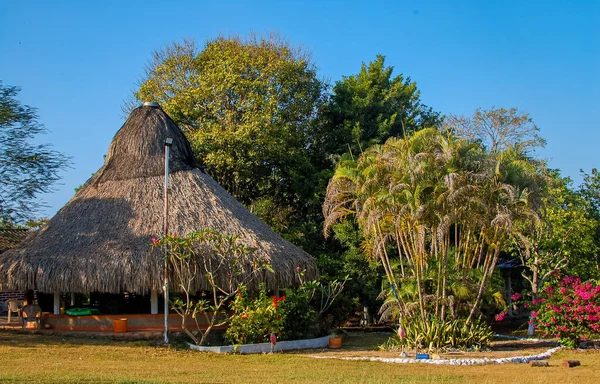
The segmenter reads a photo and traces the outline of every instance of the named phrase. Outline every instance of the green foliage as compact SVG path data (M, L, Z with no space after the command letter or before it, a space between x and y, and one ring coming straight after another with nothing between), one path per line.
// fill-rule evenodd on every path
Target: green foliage
M19 223L32 218L42 206L36 198L41 194L51 191L54 183L59 180L59 173L70 165L69 158L57 151L51 149L50 144L35 144L31 141L37 141L37 136L45 132L45 128L40 122L35 108L22 104L16 98L21 89L13 86L3 86L0 80L0 165L0 223Z
M253 36L246 39L232 37L209 40L201 51L192 41L171 44L155 53L140 87L135 93L135 105L142 101L157 101L184 131L200 164L229 192L279 232L293 236L306 231L304 217L312 211L318 212L318 200L313 202L320 186L324 189L322 166L331 166L318 156L325 156L319 149L320 141L314 129L318 109L324 97L325 85L317 76L316 68L306 53L276 36L261 38Z
M478 350L486 347L492 341L493 333L489 325L485 322L481 320L476 320L466 324L465 318L461 318L447 321L442 321L435 318L431 318L425 323L411 319L403 319L402 326L405 332L405 336L402 340L396 334L381 347L386 349L402 347L416 348L420 349L424 348L429 351L434 351L448 349L474 349Z
M239 290L230 305L230 309L233 313L230 320L229 326L225 334L226 340L233 344L243 344L268 342L270 334L273 333L278 336L282 336L282 331L284 327L284 321L285 311L281 306L282 302L286 300L285 296L278 298L274 296L269 297L264 284L261 284L260 290L257 296L253 298L249 296L245 286L240 286Z
M340 243L344 250L338 257L322 256L319 260L319 268L320 273L324 278L331 279L340 278L347 275L349 278L344 291L344 295L374 310L382 303L377 298L380 292L383 270L377 259L374 259L365 257L365 251L361 248L361 244L364 244L361 233L357 225L352 220L346 220L334 226L335 239Z
M298 340L312 337L315 330L315 326L317 317L317 313L311 304L313 297L313 292L302 285L296 289L290 288L285 290L285 295L286 299L280 305L285 315L281 340Z
M231 321L232 314L227 311L227 304L236 293L266 272L273 272L268 259L254 255L254 249L243 244L237 236L224 234L212 229L203 229L182 237L170 234L158 239L152 239L153 248L164 255L170 270L170 281L174 283L174 291L183 295L171 301L171 308L182 317L181 329L197 344L203 344L213 328L224 325ZM208 325L204 330L199 323L198 316L205 316ZM189 318L195 322L196 332L189 331L187 324ZM195 297L195 293L207 287L207 296Z
M598 222L591 217L586 204L581 195L570 188L571 181L567 178L562 178L557 170L539 171L547 176L547 181L543 200L545 208L542 223L538 226L533 226L527 221L517 224L521 227L514 238L514 244L523 265L527 268L523 273L524 278L528 281L532 295L532 299L535 299L540 289L551 275L558 272L571 274L576 273L586 277L593 275L595 268L595 257L598 252L598 246L594 237L598 229Z
M444 276L439 276L441 269L436 267L436 261L432 260L424 280L422 295L426 313L435 313L436 307L442 301L447 310L446 317L450 319L467 318L472 308L472 304L478 295L479 286L483 278L483 268L473 268L467 271L463 271L457 266L453 257L449 257L449 266L445 273L446 285L446 291L443 295L437 291L436 282ZM420 309L418 286L417 278L410 277L398 278L393 292L391 285L386 281L382 286L380 297L383 301L379 313L381 321L396 323L404 317L412 318L418 314ZM502 293L504 289L504 280L497 269L493 274L482 295L481 304L475 314L483 319L491 319L496 312L506 310L507 306ZM396 265L396 274L401 275ZM401 306L398 305L398 301L405 303Z
M385 67L385 56L377 55L375 59L367 64L363 63L359 73L345 77L334 85L331 98L325 109L324 116L327 122L327 128L335 132L336 140L326 144L329 153L341 154L349 151L356 155L374 144L381 144L391 136L402 137L407 133L425 127L437 126L442 121L438 113L423 105L420 100L420 92L410 78L404 78L402 74L392 77L393 67Z
M348 313L347 301L339 298L346 282L331 281L326 284L315 281L305 281L303 271L297 271L301 283L298 288L289 288L285 290L285 295L280 297L273 296L269 297L263 284L258 295L250 296L245 287L241 286L230 306L232 313L230 325L225 336L232 343L239 344L264 342L272 332L276 334L279 340L294 340L324 335L346 320Z
M583 182L577 192L585 204L589 218L595 222L594 243L596 249L596 253L586 252L586 256L584 260L588 265L588 269L572 271L571 273L582 277L600 278L600 252L598 249L600 246L600 174L597 169L593 168L590 175L582 171L583 177Z
M390 138L384 145L371 147L358 158L346 155L342 157L330 182L323 210L325 217L325 232L344 219L354 217L366 242L361 248L367 255L380 260L389 282L398 292L398 281L414 277L416 283L420 316L423 324L432 313L443 320L456 301L449 293L452 283L459 281L466 287L469 273L474 269L481 269L481 275L468 302L469 311L467 322L479 313L501 252L520 220L539 222L540 190L537 178L526 158L515 153L497 155L486 151L481 144L458 138L450 133L428 127L402 139ZM407 306L411 304L398 297L397 304L401 313L409 311ZM459 277L453 281L447 277L456 271Z

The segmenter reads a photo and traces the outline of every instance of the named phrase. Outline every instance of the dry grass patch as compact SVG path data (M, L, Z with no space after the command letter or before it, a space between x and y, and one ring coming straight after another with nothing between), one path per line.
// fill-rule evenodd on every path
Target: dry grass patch
M116 383L334 383L454 383L458 382L495 383L517 382L522 383L596 383L600 366L600 354L596 352L560 352L550 360L551 368L531 368L527 365L517 365L460 367L417 365L400 365L375 362L360 362L310 359L303 354L245 355L216 355L162 347L149 342L137 342L26 334L0 331L0 382L34 382L57 383L95 382ZM579 359L582 363L581 367L570 369L558 367L562 358Z

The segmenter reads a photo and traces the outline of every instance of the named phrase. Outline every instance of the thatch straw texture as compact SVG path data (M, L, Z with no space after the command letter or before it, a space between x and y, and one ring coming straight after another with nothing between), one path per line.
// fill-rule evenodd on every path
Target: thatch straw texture
M117 293L123 290L145 292L149 289L161 290L163 261L158 251L151 252L151 239L162 234L163 206L164 165L163 141L167 136L175 139L172 148L169 201L169 232L183 235L202 228L214 228L224 233L238 235L245 244L257 248L256 254L269 259L276 273L265 272L263 279L271 290L296 284L295 271L297 266L307 270L308 277L316 276L316 268L312 257L274 232L221 187L195 163L189 143L181 131L159 107L141 107L136 109L114 138L103 166L50 221L46 227L16 247L0 255L0 281L2 289L77 292L95 291ZM205 288L207 283L200 278L197 289Z
M5 251L16 246L27 237L31 233L26 229L13 228L9 229L0 229L0 253Z

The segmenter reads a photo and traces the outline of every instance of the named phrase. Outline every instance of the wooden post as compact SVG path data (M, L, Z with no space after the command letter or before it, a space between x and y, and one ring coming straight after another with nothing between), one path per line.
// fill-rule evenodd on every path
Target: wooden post
M156 289L152 289L151 292L151 314L158 314L158 293Z
M511 269L508 269L508 282L507 293L508 309L508 313L509 317L513 316L512 299L512 288Z
M579 366L581 365L579 360L563 360L561 364L562 367L567 367L569 368Z
M54 299L53 313L56 315L60 314L60 292L54 292L53 300Z

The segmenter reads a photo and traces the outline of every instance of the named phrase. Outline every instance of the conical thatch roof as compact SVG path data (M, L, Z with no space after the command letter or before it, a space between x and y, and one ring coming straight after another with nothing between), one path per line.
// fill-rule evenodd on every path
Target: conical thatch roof
M237 234L246 245L257 248L256 254L269 258L275 273L265 273L264 280L271 289L294 285L296 266L307 270L308 277L317 275L312 257L274 232L220 186L196 164L189 143L177 125L159 107L143 106L133 111L127 121L114 137L103 166L50 221L47 226L16 247L0 254L0 281L2 289L74 292L98 291L115 293L125 290L144 292L149 289L160 289L163 263L159 253L150 251L151 238L162 234L164 169L164 139L171 136L174 140L171 150L169 208L169 232L183 235L202 228L212 228L227 234Z

